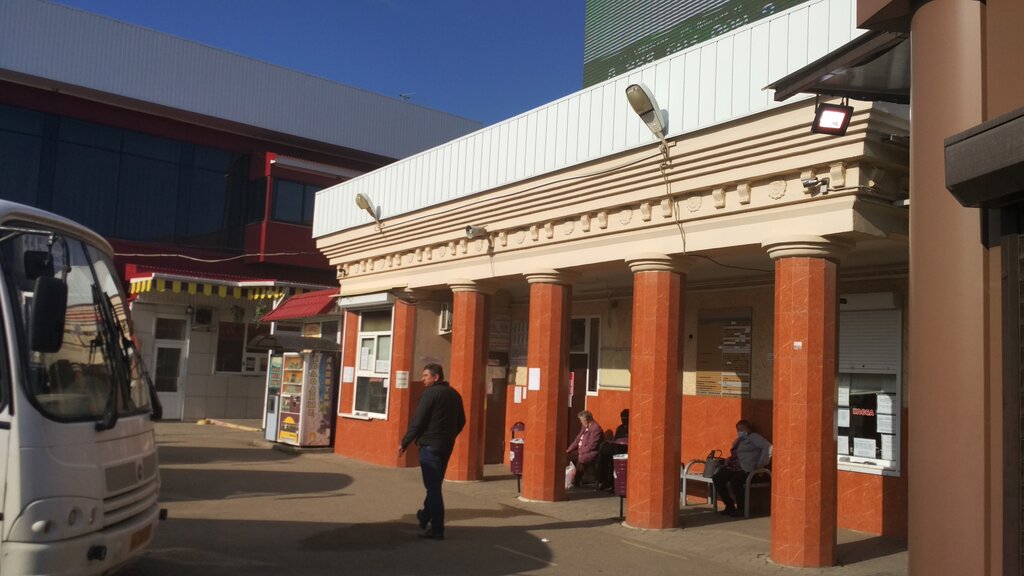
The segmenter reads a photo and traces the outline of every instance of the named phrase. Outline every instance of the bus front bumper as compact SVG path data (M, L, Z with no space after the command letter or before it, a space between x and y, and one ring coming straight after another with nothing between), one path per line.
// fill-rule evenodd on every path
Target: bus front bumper
M159 519L159 503L154 503L149 509L131 519L103 530L71 539L44 543L2 542L0 565L0 572L6 574L31 575L81 575L85 576L100 575L117 568L142 552L153 539Z

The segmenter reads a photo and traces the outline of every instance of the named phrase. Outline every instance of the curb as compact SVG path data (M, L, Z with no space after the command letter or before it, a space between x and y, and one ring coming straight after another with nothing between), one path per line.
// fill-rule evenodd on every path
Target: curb
M259 432L263 429L233 423L215 419L202 419L196 422L199 425L214 425L239 430L253 432Z

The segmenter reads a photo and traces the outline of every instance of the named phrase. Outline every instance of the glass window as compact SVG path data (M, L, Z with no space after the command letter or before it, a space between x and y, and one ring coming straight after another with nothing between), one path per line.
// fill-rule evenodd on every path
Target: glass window
M45 116L43 113L5 105L0 105L0 130L6 130L19 133L40 136L43 134Z
M43 276L60 277L65 259L69 265L65 279L68 293L61 348L54 353L26 351L29 372L25 387L33 404L47 416L61 421L99 420L110 405L123 414L148 410L148 398L136 400L130 389L129 359L123 337L130 332L118 283L111 262L104 254L71 237L54 243L51 252L47 247L47 234L24 234L8 237L1 248L4 268L25 333L31 322L33 291L36 278Z
M242 368L244 342L245 338L245 324L236 322L220 322L218 328L217 352L215 363L215 370L225 372L241 372Z
M125 131L123 137L123 151L127 154L175 163L179 163L181 151L181 145L176 141L132 131Z
M275 182L273 218L280 221L296 223L302 223L303 203L303 194L304 186L299 183L286 180L276 179Z
M361 320L361 332L391 332L391 308L386 310L364 311L360 314Z
M570 352L583 353L587 352L586 342L587 332L587 323L586 319L579 318L571 320L570 329Z
M249 186L248 155L204 147L185 142L51 114L40 113L11 106L0 107L0 198L37 206L74 219L111 238L161 242L239 252L244 244L245 222L262 220L265 207L265 179ZM303 221L306 207L300 198L296 219Z
M180 341L185 340L186 330L186 321L182 319L164 318L157 318L155 328L155 339L160 340L175 340Z
M157 346L155 374L154 379L157 391L172 393L177 392L181 366L182 350L180 347L169 347Z
M62 117L60 122L59 135L61 142L74 143L91 147L115 151L121 151L121 143L122 131L116 128L79 120L68 117Z
M246 213L246 223L252 223L264 221L265 212L266 190L267 181L265 177L257 180L250 181L247 186Z
M237 322L220 322L218 326L218 333L217 350L215 362L215 370L219 372L263 372L266 368L266 363L261 364L257 358L266 356L265 352L246 348L247 344L258 336L264 334L269 334L270 326L262 324L255 325Z
M42 138L12 132L0 131L0 175L0 198L30 205L38 205L37 197L42 149Z
M308 225L312 225L315 196L320 187L279 178L274 178L274 197L272 218L278 221Z
M117 236L112 215L116 213L116 209L120 155L116 152L61 142L58 147L53 196L53 211L73 219L106 236Z
M356 388L354 396L353 412L360 415L387 416L388 389L392 343L392 309L361 311L360 316L360 331L358 337Z
M134 240L171 242L174 238L174 228L177 204L178 177L179 173L178 165L171 163L126 155L121 158L116 224L116 233L119 238Z
M838 465L843 470L898 476L900 468L901 410L902 404L900 379L901 337L900 310L883 310L840 311L839 372L837 378L837 406L836 421Z

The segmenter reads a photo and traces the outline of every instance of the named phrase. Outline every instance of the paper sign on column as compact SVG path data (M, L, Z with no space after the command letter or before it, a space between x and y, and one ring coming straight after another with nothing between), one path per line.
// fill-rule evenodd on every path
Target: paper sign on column
M849 437L841 435L837 439L837 453L840 455L849 455L850 451L849 441Z
M837 426L841 428L845 428L850 426L850 410L848 409L842 408L838 410Z
M409 386L409 371L396 371L395 384L395 389L407 389Z
M881 437L881 458L885 460L894 460L893 445L894 435L883 434Z
M528 388L526 387L518 387L521 391L522 398L524 401L527 397Z
M869 458L876 458L876 449L877 445L875 439L854 438L854 456Z
M881 414L894 414L894 408L893 404L894 396L889 394L881 394L877 394L877 412Z
M890 434L894 433L894 420L892 414L886 414L878 413L877 415L876 432L884 434Z
M342 383L352 383L354 380L354 375L355 369L351 366L346 366L343 368Z
M528 371L528 383L527 388L530 390L540 390L541 384L541 376L540 369L531 367Z
M525 386L527 378L527 368L523 366L516 366L514 373L514 384L517 386Z
M850 402L850 395L848 387L838 387L838 400L837 402L839 406L849 406Z
M523 393L524 388L516 386L518 387L514 387L513 398L515 404L520 404L522 401Z

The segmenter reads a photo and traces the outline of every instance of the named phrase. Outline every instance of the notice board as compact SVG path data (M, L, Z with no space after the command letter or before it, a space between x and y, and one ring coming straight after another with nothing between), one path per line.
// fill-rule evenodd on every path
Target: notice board
M750 394L752 332L751 327L751 308L730 308L700 310L698 316L696 393L700 396L712 396L742 398L748 398Z

